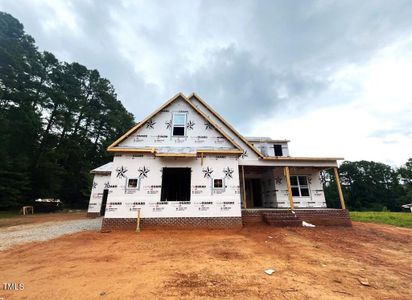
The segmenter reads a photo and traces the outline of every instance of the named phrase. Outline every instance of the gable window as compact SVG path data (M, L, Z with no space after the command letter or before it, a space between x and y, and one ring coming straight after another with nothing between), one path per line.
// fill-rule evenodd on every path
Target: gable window
M128 179L128 188L137 188L138 186L138 179L134 178L135 179Z
M225 188L223 186L223 179L213 179L213 188L216 189L221 189Z
M301 197L305 197L310 196L309 192L309 188L307 176L290 176L291 186L292 192L292 196Z
M172 135L175 136L183 136L185 135L186 119L187 117L185 113L173 113L172 122L173 125L172 130Z
M283 156L282 145L274 145L274 150L275 156Z

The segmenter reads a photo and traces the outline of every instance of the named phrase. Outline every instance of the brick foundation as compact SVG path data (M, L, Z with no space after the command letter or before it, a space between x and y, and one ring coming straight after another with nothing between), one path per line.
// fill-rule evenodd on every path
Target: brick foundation
M180 217L178 218L144 218L140 220L140 225L141 229L150 228L190 229L240 229L242 226L242 217L203 217L205 218L197 217ZM136 230L136 218L104 218L102 224L102 232L117 230Z
M352 223L349 214L348 210L338 209L294 209L297 219L319 226L352 226ZM242 218L243 224L259 223L264 222L264 215L270 214L273 220L275 221L277 215L281 219L283 218L285 213L290 213L290 210L270 209L242 209Z
M100 213L98 212L88 212L87 215L88 218L95 218L100 217Z

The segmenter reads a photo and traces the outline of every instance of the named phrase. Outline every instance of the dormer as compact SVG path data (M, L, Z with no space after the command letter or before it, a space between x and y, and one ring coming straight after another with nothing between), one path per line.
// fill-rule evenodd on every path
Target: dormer
M263 155L267 157L281 157L290 156L289 153L288 144L289 140L275 140L269 137L246 137L247 140L259 150L262 154Z

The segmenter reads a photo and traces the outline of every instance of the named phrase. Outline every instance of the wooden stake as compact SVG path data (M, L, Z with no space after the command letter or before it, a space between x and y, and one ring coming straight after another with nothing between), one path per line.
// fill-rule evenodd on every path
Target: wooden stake
M138 208L137 211L137 221L136 232L140 232L140 208Z
M343 209L346 209L346 207L342 191L340 183L339 175L337 167L335 167L334 170L335 179L339 196L340 201L342 210Z
M244 167L243 165L241 166L242 172L242 182L243 198L243 204L244 208L248 208L247 207L246 195L245 182Z
M292 194L290 178L289 168L290 167L286 166L284 168L284 175L286 179L288 192L288 197L290 205L290 209L294 209L293 195Z

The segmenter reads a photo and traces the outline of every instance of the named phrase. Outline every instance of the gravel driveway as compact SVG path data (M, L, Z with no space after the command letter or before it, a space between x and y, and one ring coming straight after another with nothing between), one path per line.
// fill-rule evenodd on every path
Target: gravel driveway
M42 223L38 224L13 226L5 228L0 228L0 251L5 250L15 245L29 242L50 240L66 234L69 234L81 231L94 230L96 231L101 229L102 218L97 218L95 219L87 219Z

